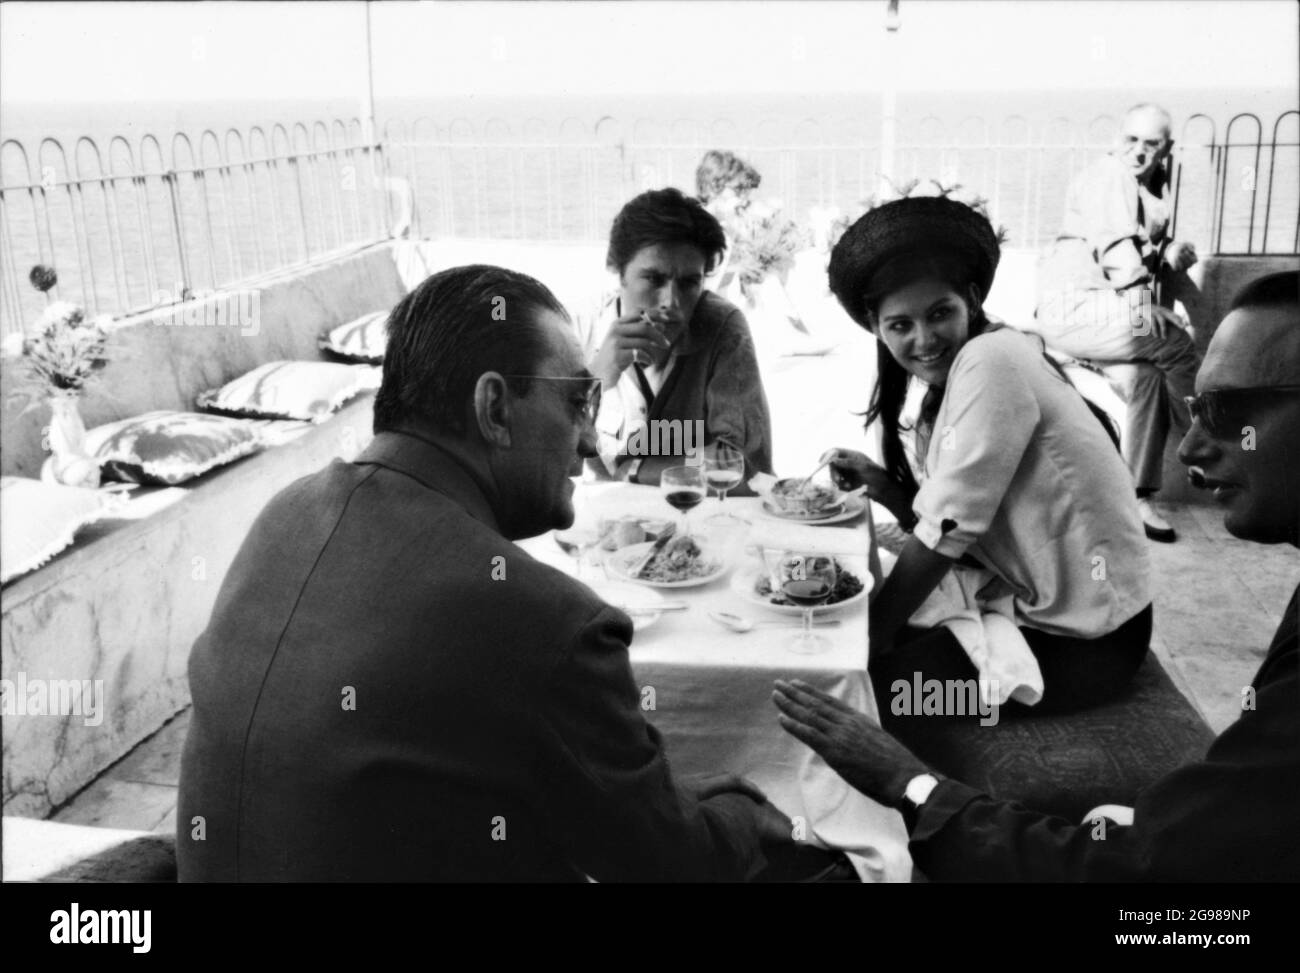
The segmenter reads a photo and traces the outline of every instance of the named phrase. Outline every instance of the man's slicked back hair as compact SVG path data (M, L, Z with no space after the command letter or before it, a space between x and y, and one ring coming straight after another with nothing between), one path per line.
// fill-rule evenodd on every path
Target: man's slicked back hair
M568 320L567 310L544 284L525 274L490 265L467 265L442 271L427 278L392 309L388 321L388 335L381 385L374 404L374 429L376 433L418 422L446 435L462 436L466 433L465 418L478 378L487 371L518 375L535 374L551 347L549 337L538 321L541 313L552 312ZM527 394L528 381L506 380L516 394Z
M606 260L607 268L621 275L638 252L649 246L660 245L688 244L697 248L705 257L706 270L716 269L727 246L725 233L715 217L696 199L687 196L674 187L644 192L625 204L613 221Z

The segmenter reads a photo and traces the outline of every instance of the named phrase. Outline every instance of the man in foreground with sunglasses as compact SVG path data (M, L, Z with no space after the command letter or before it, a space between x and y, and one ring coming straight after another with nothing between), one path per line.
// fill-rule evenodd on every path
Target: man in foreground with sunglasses
M196 644L188 667L195 709L182 761L177 849L181 881L576 881L745 879L764 864L763 848L791 847L792 823L750 783L730 775L675 781L629 665L632 620L572 577L536 561L512 542L573 524L573 477L597 451L594 427L601 382L587 370L564 308L539 281L502 268L468 265L428 278L393 309L374 421L375 439L354 462L337 461L281 491L260 515L224 580L209 626Z
M818 753L851 784L873 799L902 811L911 834L910 850L917 866L933 881L1300 881L1300 591L1298 587L1252 684L1241 691L1242 714L1212 745L1204 759L1173 772L1139 794L1130 823L1099 828L1093 820L1078 824L990 798L954 780L939 780L919 759L863 715L801 682L778 682L774 697L783 727ZM1300 545L1300 271L1264 277L1241 292L1210 343L1189 407L1194 420L1178 451L1193 480L1225 507L1225 526L1235 537L1260 543Z

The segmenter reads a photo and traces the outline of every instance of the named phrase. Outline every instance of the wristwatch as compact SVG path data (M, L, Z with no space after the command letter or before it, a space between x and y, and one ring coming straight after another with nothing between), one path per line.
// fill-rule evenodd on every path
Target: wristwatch
M909 832L914 828L921 809L939 782L938 778L929 773L924 773L911 778L906 787L899 808L907 825Z

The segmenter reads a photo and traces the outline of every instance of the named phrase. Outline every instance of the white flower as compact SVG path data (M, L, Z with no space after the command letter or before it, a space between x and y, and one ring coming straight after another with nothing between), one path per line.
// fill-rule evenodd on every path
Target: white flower
M38 330L43 330L51 326L68 320L81 313L81 309L76 305L67 301L55 301L47 306L37 320Z

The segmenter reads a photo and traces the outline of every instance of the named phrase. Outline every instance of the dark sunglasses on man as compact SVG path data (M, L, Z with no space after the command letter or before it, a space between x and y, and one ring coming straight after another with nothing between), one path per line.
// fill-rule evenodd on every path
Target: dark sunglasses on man
M592 376L555 376L511 374L501 376L510 379L519 379L577 383L582 383L576 392L573 402L575 409L580 409L584 425L594 425L599 412L602 396L602 383L599 378Z
M1212 436L1227 437L1240 435L1242 427L1248 423L1248 411L1255 403L1276 396L1300 392L1300 385L1281 385L1207 390L1198 395L1183 398L1193 419L1199 419L1206 432Z

